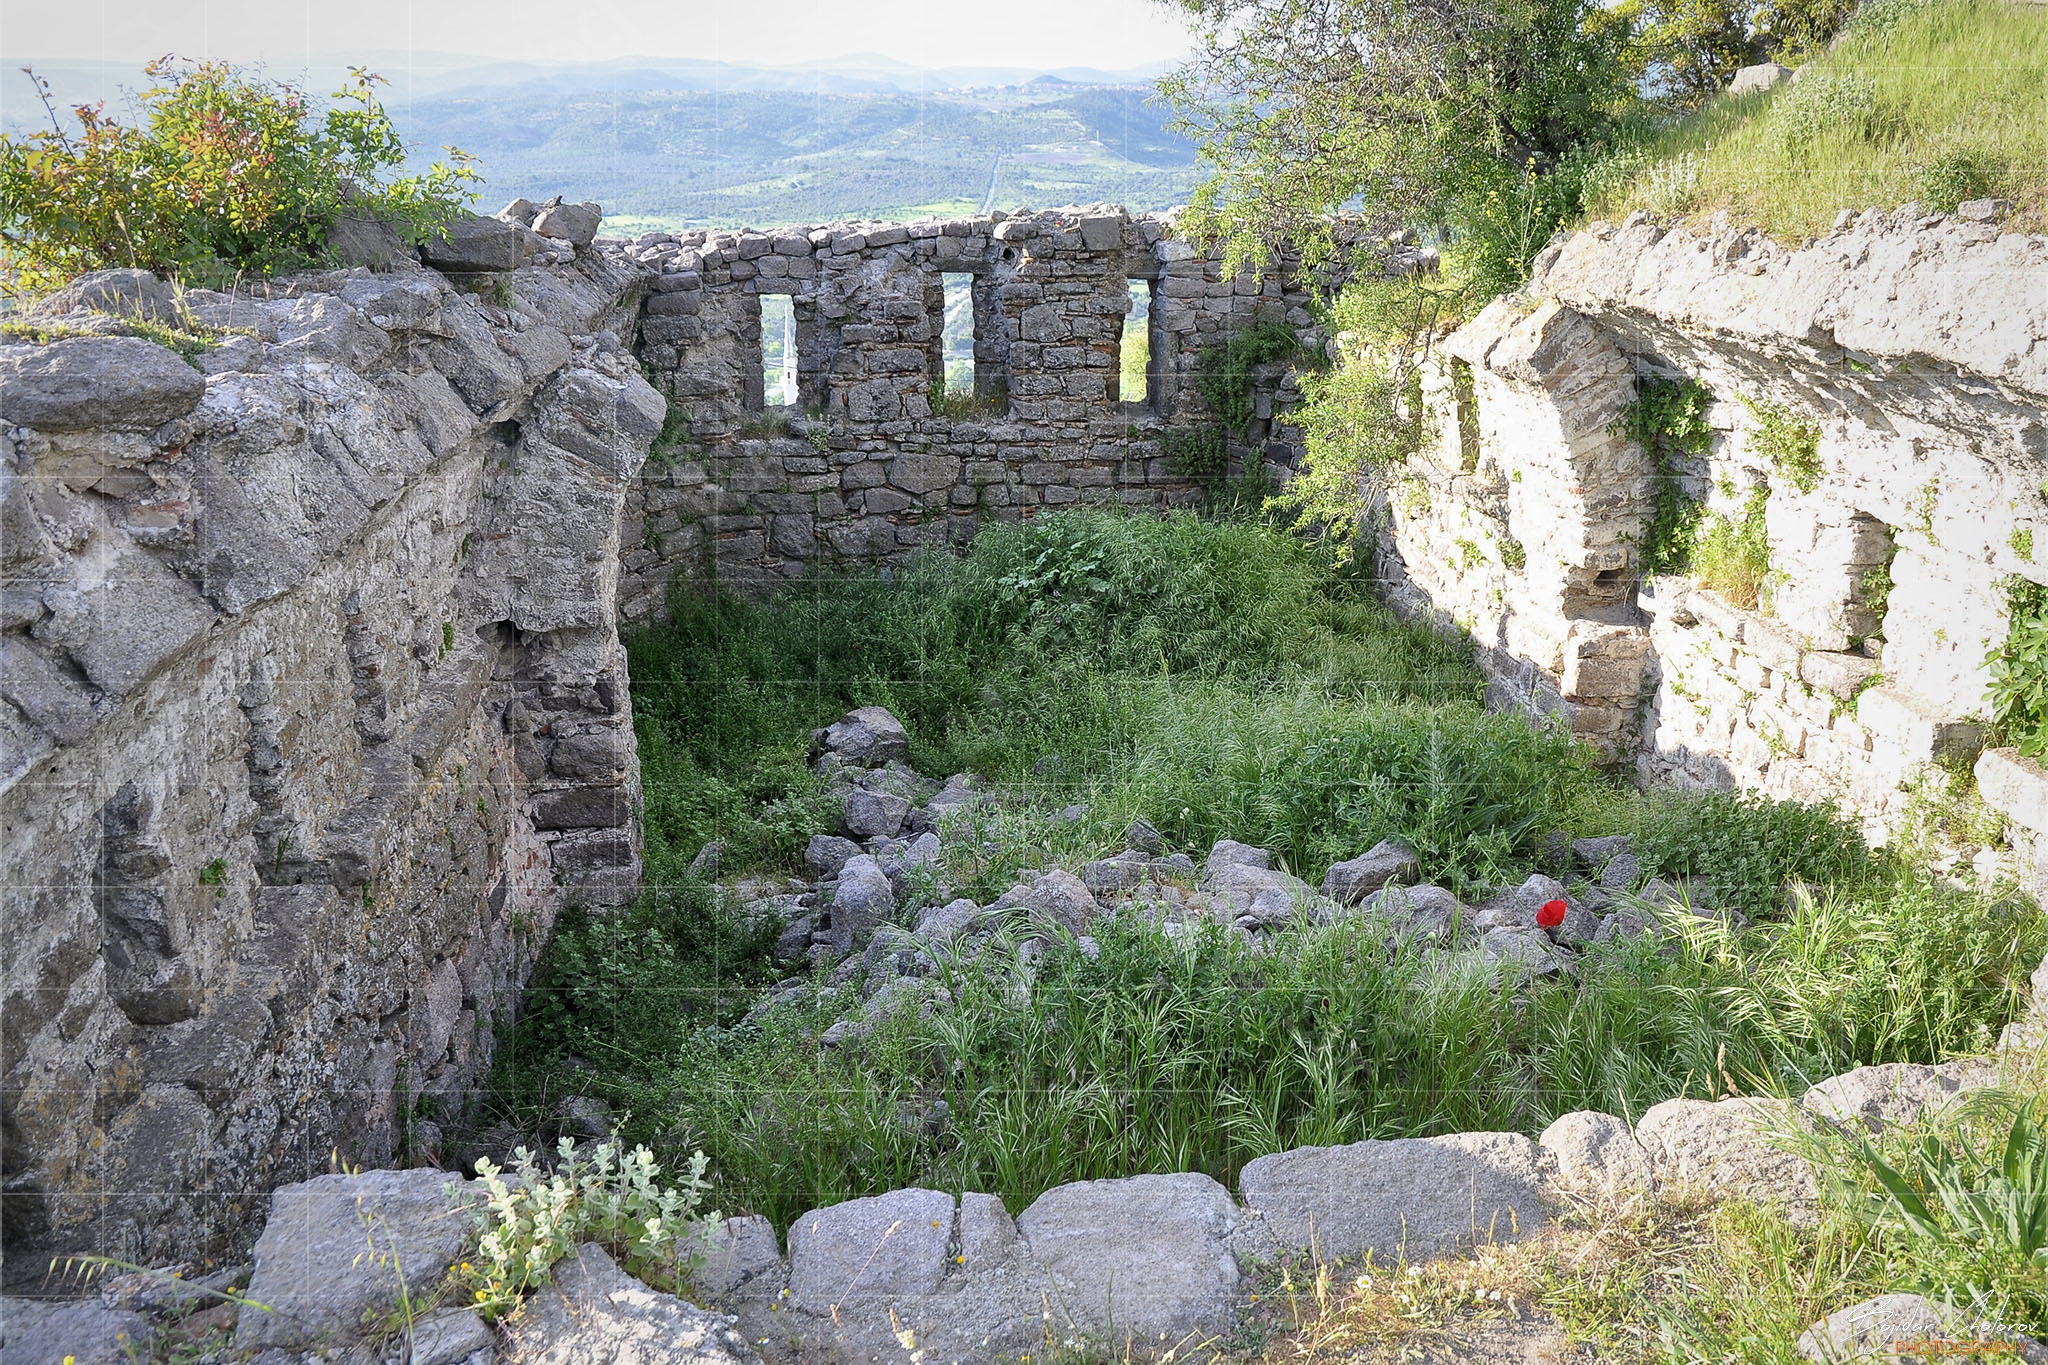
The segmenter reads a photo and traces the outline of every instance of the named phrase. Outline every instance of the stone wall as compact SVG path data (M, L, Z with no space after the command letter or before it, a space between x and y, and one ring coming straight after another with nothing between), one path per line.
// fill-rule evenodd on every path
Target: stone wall
M1928 765L1964 769L1985 741L1987 656L2006 637L2005 576L2048 582L2048 539L2033 558L2032 528L2047 523L2048 300L2033 286L2048 267L2048 240L1999 231L1996 204L1982 203L1951 219L1918 211L1850 216L1830 237L1786 250L1753 232L1668 230L1639 215L1620 226L1599 224L1542 253L1526 297L1498 300L1446 342L1427 375L1430 440L1389 483L1379 541L1383 570L1397 602L1442 613L1473 633L1497 701L1559 716L1645 785L1744 787L1807 800L1834 799L1864 816L1880 837L1905 815L1916 782L1948 782ZM1639 549L1656 507L1658 468L1616 428L1640 378L1697 378L1714 392L1711 451L1673 472L1689 494L1733 518L1762 490L1771 570L1754 610L1679 576L1642 581ZM1820 428L1817 479L1775 465L1748 401L1780 407ZM2042 829L2041 798L1996 797L2023 828Z
M0 346L0 550L6 558L0 639L0 882L5 894L0 1116L6 1246L13 1271L40 1274L36 1249L83 1247L161 1263L217 1250L281 1180L403 1158L409 1128L455 1108L480 1077L559 907L624 902L637 891L639 791L624 658L615 627L620 511L665 411L627 348L649 272L588 249L501 275L491 302L419 267L296 277L259 295L186 294L189 318L232 331L193 362L119 330L115 314L172 317L166 290L138 271L87 277L45 307L62 340Z
M1193 504L1202 491L1164 458L1163 433L1203 428L1213 421L1194 386L1196 356L1263 319L1286 321L1318 348L1298 261L1225 279L1221 262L1174 236L1172 216L1139 216L1103 206L901 225L848 224L741 234L645 235L632 253L659 274L640 329L639 353L686 423L687 438L649 467L629 510L622 616L635 622L662 618L674 578L772 584L828 567L893 562L924 546L962 544L983 517L1016 517L1063 505L1109 503L1153 509ZM1255 418L1229 451L1234 470L1262 460L1282 472L1296 461L1298 436L1274 418L1298 399L1282 365L1254 374ZM943 280L950 273L972 282L977 402L933 405L944 384ZM800 401L790 408L765 408L760 330L762 295L788 294L794 311ZM1150 290L1148 394L1138 403L1120 394L1120 352L1133 280Z

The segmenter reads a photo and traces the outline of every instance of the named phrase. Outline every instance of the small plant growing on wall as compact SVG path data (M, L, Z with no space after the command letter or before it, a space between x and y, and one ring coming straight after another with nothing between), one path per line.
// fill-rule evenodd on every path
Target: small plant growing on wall
M1748 495L1739 518L1729 518L1716 513L1708 514L1700 525L1691 556L1693 575L1699 583L1720 593L1732 604L1749 611L1761 608L1764 585L1770 580L1769 547L1764 513L1770 496L1768 485L1759 485Z
M1280 321L1266 320L1232 335L1222 346L1210 346L1201 352L1194 372L1197 389L1227 430L1242 434L1253 415L1250 370L1256 366L1287 359L1299 353L1300 341L1293 329Z
M2048 587L2014 575L2005 581L2005 595L2009 624L2006 638L1984 661L1991 675L1988 693L1994 721L2007 741L2027 756L2038 758L2048 753Z
M1756 423L1749 433L1749 446L1768 460L1772 468L1802 494L1812 493L1818 486L1825 470L1817 450L1821 431L1818 424L1795 416L1787 407L1745 397L1742 401Z
M1168 469L1173 474L1207 483L1222 478L1227 466L1227 443L1225 429L1219 425L1212 424L1200 427L1163 430L1160 436L1160 448Z
M1639 570L1643 576L1685 572L1689 566L1703 508L1683 488L1681 460L1704 458L1711 447L1713 430L1706 418L1714 400L1712 392L1698 380L1640 379L1636 396L1624 410L1614 430L1639 444L1655 464L1656 507L1642 545Z

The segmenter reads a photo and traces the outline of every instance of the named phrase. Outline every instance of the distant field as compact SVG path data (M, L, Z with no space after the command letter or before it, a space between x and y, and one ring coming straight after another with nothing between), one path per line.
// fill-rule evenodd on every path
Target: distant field
M519 88L416 101L401 118L407 137L430 152L452 143L479 157L487 179L486 212L515 196L593 199L607 207L609 231L821 222L848 217L898 218L969 213L981 208L1110 201L1141 211L1185 202L1197 179L1191 145L1163 129L1166 113L1145 88L1054 85L1003 90L836 95L627 91L612 95L570 94L546 113L536 113L534 90Z

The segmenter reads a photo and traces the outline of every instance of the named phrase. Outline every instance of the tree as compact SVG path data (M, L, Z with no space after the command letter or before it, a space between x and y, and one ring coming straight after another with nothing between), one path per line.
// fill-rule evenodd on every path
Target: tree
M307 94L288 84L257 79L224 63L188 63L165 57L145 69L158 84L135 97L143 121L123 125L101 105L75 106L76 135L59 118L39 80L53 128L19 138L0 136L0 257L15 289L41 290L82 272L115 266L138 267L195 282L219 283L244 270L259 272L304 266L322 258L328 231L344 211L368 213L390 222L414 241L423 241L473 197L466 188L479 174L459 149L421 174L395 175L407 152L375 91L381 79L357 67L330 106L317 115Z
M1598 0L1166 0L1193 19L1201 48L1196 58L1161 84L1210 173L1192 205L1195 230L1224 241L1233 267L1257 261L1286 241L1316 260L1336 249L1329 216L1349 208L1376 222L1444 223L1482 233L1490 221L1483 205L1528 177L1547 177L1579 147L1599 138L1630 90L1622 59L1627 27L1601 21Z

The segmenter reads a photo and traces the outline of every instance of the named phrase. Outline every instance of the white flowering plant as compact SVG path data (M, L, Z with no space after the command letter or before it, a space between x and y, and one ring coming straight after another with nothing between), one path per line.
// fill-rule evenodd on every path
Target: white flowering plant
M502 1315L548 1278L552 1266L584 1242L597 1242L637 1278L671 1293L682 1290L721 1218L716 1212L699 1212L707 1188L708 1157L696 1152L678 1184L661 1183L662 1168L645 1145L628 1150L607 1140L580 1151L572 1137L561 1138L552 1171L543 1168L535 1154L523 1146L514 1151L510 1171L483 1158L476 1165L487 1198L480 1208L480 1237L474 1258L460 1262L455 1273L471 1292L474 1307L488 1320Z

